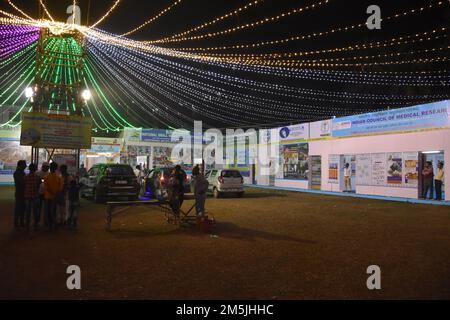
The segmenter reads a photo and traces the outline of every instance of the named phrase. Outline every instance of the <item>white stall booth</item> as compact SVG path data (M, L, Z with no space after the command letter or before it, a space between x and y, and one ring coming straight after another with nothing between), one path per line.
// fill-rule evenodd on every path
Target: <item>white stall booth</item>
M260 185L300 189L311 189L338 192L352 192L358 194L419 199L423 194L423 178L422 171L426 162L431 161L436 174L438 163L443 163L445 173L450 167L450 101L442 101L429 104L328 120L285 127L277 129L280 141L278 170L274 170L269 176L261 175L258 169L256 182ZM344 167L348 163L350 170L350 187L344 185ZM450 201L450 186L444 177L443 193L446 201Z

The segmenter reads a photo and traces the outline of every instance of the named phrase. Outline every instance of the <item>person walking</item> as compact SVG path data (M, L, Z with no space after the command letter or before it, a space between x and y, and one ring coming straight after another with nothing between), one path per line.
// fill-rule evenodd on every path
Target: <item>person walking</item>
M45 178L49 173L49 164L48 162L44 162L41 167L41 170L36 173L39 179L39 191L38 212L38 221L40 224L41 218L41 214L44 207L45 202L44 191L44 184L43 182ZM44 211L43 217L44 215L44 226L48 226L47 218Z
M25 226L24 222L25 208L25 170L27 165L25 160L18 161L16 170L13 175L14 179L15 189L15 202L14 221L14 225L16 229L20 228Z
M39 167L33 163L29 165L29 173L24 179L25 188L24 186L25 202L25 206L26 210L25 221L27 231L29 232L30 230L31 215L33 215L34 231L37 231L40 217L39 210L39 190L40 180L36 172Z
M435 184L436 196L436 200L441 201L442 199L442 188L444 181L444 164L443 162L439 162L435 178Z
M45 194L44 192L45 202L45 212L47 217L48 227L50 231L56 227L56 220L57 198L58 194L62 191L63 187L63 182L61 176L56 172L58 168L57 163L53 162L50 165L50 173L45 177L44 182Z
M434 195L434 186L433 182L434 174L433 166L431 161L427 161L425 164L423 171L422 169L423 185L423 193L422 198L426 199L428 194L428 191L430 191L430 194L428 199L432 200Z
M345 188L344 192L350 192L352 191L351 180L351 168L349 163L347 163L345 164L344 173L344 180Z

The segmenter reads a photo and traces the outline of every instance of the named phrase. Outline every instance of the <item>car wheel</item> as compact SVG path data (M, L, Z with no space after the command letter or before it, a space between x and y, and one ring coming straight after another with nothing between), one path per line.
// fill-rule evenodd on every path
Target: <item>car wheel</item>
M221 194L218 190L219 189L215 188L213 190L213 194L214 198L220 198Z

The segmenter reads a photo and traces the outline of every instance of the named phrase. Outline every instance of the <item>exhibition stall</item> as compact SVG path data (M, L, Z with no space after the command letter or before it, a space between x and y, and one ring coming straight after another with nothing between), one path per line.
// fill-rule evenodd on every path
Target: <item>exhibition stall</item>
M450 158L450 101L444 101L429 104L333 119L329 120L280 128L276 130L279 134L280 144L279 170L274 170L268 178L258 173L256 184L277 187L341 192L345 191L344 178L344 165L348 162L351 172L351 191L357 194L412 198L420 198L422 194L422 170L425 163L431 160L435 173L439 162L444 163L444 172L449 168ZM450 185L444 182L443 188L446 200L450 200Z

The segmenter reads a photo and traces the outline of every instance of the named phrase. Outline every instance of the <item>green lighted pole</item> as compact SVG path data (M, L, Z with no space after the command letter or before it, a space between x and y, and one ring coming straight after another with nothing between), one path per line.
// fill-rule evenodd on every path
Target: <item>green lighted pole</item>
M84 81L85 41L83 35L75 29L69 30L55 30L47 28L42 28L37 46L35 77L35 83L33 87L34 95L32 98L32 108L33 112L43 112L82 116L87 113L82 111L85 106L85 102L82 96L82 92ZM39 148L32 147L32 162L39 163ZM49 157L48 161L52 158L54 151L47 150ZM79 150L77 151L79 161Z

